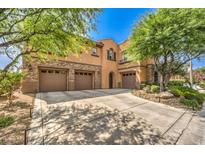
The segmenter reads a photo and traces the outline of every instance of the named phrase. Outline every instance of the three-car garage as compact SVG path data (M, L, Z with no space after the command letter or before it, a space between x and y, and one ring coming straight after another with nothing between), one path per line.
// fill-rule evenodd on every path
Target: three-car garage
M93 71L78 70L74 70L73 77L69 76L69 69L47 68L39 68L39 91L42 92L62 91L65 91L70 90L69 87L70 82L68 82L70 77L74 80L73 81L71 84L73 83L73 90L88 90L95 89L94 86L94 75ZM122 80L121 79L122 86L120 87L128 89L132 89L136 88L136 72L134 71L130 71L128 72L122 72L121 74Z

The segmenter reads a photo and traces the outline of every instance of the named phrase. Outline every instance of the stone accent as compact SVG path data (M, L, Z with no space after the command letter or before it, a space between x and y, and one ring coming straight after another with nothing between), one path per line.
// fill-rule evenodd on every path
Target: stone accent
M35 60L27 62L24 61L23 66L23 72L24 72L28 75L23 79L22 84L22 92L39 92L39 68L44 68L42 67L49 68L56 68L63 69L67 70L67 90L75 90L75 70L80 70L93 72L93 78L94 76L93 82L94 80L94 85L93 89L97 89L101 88L101 66L96 65L92 65L79 63L60 60L41 61L36 58L32 58Z

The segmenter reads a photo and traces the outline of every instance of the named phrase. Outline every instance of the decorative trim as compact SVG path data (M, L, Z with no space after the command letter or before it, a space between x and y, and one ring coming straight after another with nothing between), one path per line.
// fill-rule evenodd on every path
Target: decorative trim
M118 70L129 69L129 68L142 67L146 67L148 66L140 65L135 65L137 66L132 66L124 68L118 68Z
M91 54L91 56L98 57L100 56L96 54Z

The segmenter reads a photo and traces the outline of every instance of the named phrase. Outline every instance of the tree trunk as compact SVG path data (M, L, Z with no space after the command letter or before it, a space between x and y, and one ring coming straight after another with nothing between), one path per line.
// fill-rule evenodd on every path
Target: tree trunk
M166 88L168 83L170 79L170 77L171 75L167 73L168 74L161 74L160 72L160 92L162 92L166 91Z
M160 73L160 92L166 91L165 90L164 78L165 79L164 77L165 76Z
M190 71L189 73L190 75L190 86L193 87L193 78L192 65L192 60L190 60L190 69L189 67Z

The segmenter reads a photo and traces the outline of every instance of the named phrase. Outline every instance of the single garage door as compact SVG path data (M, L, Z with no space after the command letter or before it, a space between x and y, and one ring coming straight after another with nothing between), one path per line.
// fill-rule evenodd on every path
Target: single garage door
M134 89L136 86L136 73L134 72L124 72L126 73L122 73L122 88Z
M48 69L44 68L46 69L41 69L39 70L40 74L40 75L39 79L40 78L39 82L40 91L43 92L60 91L66 91L67 84L66 80L67 72L66 70L58 69Z
M75 90L87 90L92 89L92 74L93 73L89 72L76 71L75 74Z

